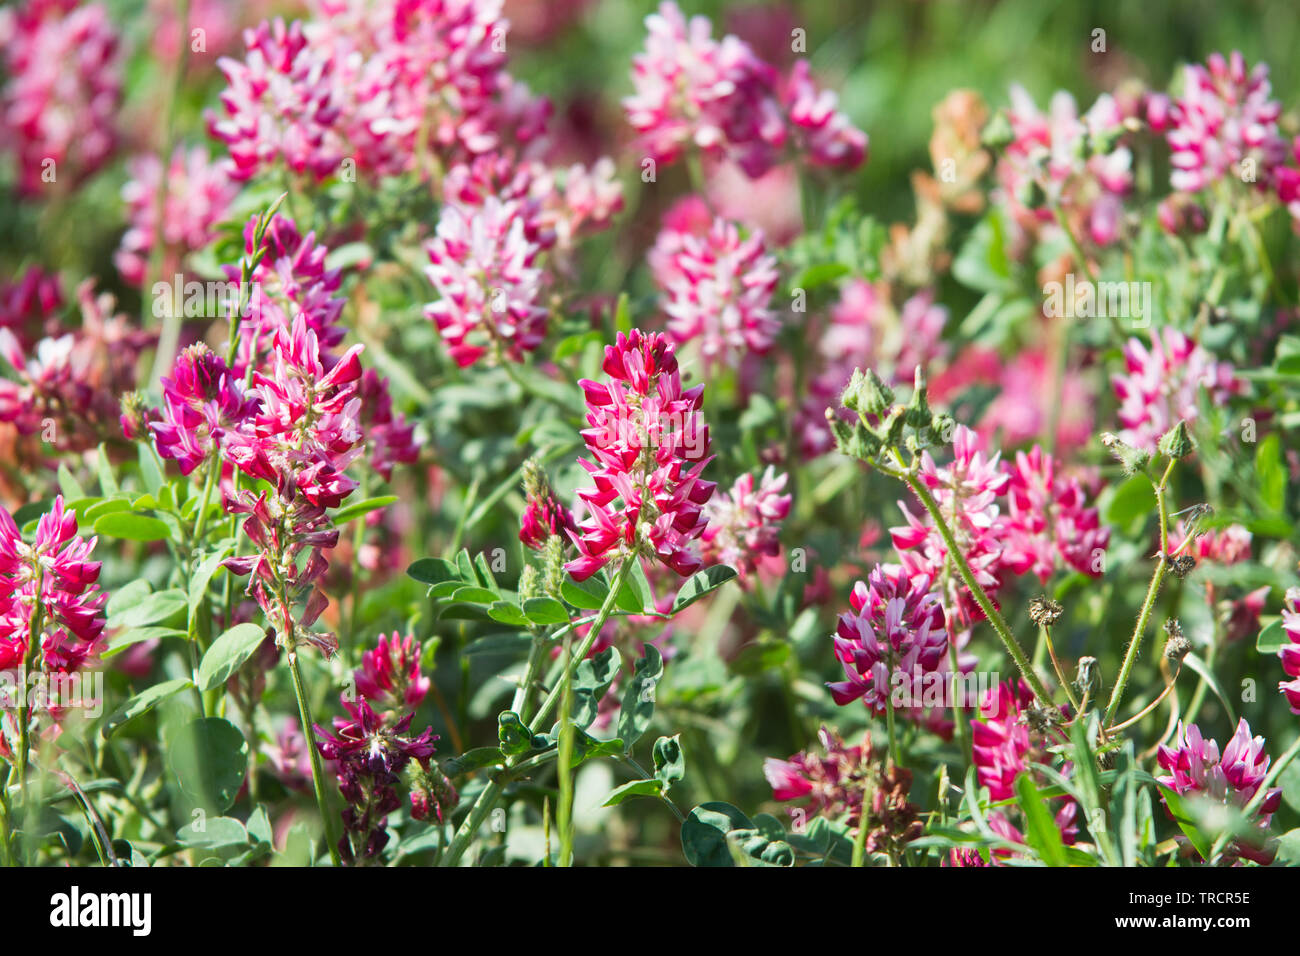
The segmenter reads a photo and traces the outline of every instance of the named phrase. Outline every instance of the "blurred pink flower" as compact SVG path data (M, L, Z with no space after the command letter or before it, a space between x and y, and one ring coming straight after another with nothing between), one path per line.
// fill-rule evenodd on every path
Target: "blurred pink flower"
M1134 337L1124 347L1126 374L1112 376L1113 387L1121 403L1117 418L1124 427L1119 437L1133 447L1154 451L1161 436L1181 420L1191 425L1199 419L1198 396L1203 392L1213 404L1223 405L1243 388L1229 364L1216 361L1210 353L1177 329L1167 326L1153 333L1150 348Z
M724 564L736 568L743 580L757 571L765 557L773 557L780 553L779 533L782 523L790 511L792 496L781 493L788 480L788 474L777 475L769 465L756 483L754 474L748 472L740 476L729 491L715 496L704 508L708 526L701 536L701 553L706 564Z
M1055 571L1062 566L1092 577L1101 577L1104 567L1104 554L1109 542L1110 529L1101 526L1097 509L1087 507L1085 492L1078 480L1058 473L1054 457L1035 445L1029 453L1017 452L1015 465L1004 463L1004 469L1011 477L1007 488L1008 510L1002 539L1004 544L1003 563L1018 575L1032 571L1044 585Z

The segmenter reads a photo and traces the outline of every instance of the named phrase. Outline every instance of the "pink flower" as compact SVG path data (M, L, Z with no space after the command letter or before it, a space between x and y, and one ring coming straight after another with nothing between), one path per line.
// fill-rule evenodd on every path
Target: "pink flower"
M1262 188L1271 182L1274 169L1286 162L1287 144L1276 126L1282 105L1272 98L1267 66L1261 63L1248 73L1242 54L1234 51L1228 60L1218 53L1210 55L1206 66L1196 64L1185 67L1182 94L1169 111L1168 141L1171 151L1171 183L1176 190L1195 193L1227 176L1244 179L1249 172Z
M162 241L169 251L182 254L202 248L215 237L217 226L225 220L239 186L230 178L227 162L210 162L206 148L199 146L187 151L177 146L167 170L166 204L163 213ZM151 256L158 239L156 200L162 165L154 154L145 154L132 160L129 166L132 178L123 189L130 225L122 240L114 260L124 279L134 285L145 281Z
M415 438L415 430L402 413L394 413L392 400L388 385L388 379L380 377L374 369L365 369L357 392L361 402L361 420L370 466L385 481L390 480L396 463L412 464L419 459L419 446Z
M301 236L292 219L276 214L268 224L262 238L265 255L252 274L247 308L241 317L241 327L235 368L241 374L251 365L260 365L266 360L278 332L291 330L296 319L302 318L323 349L330 350L342 341L346 331L338 321L346 300L337 294L342 282L341 270L325 267L329 249L316 241L314 232ZM253 257L256 217L251 217L244 229L244 256ZM243 280L239 266L224 266L227 278L236 285ZM325 355L326 364L332 364L333 359Z
M170 378L162 377L163 408L149 425L160 457L178 461L182 474L188 475L197 467L228 448L228 432L251 431L260 403L256 394L245 394L241 380L231 373L224 361L202 343L184 349L178 356Z
M663 335L633 330L606 347L603 366L608 382L580 381L587 400L589 428L582 432L592 459L578 461L591 474L594 487L577 492L589 515L571 535L581 555L565 567L576 580L585 580L616 556L655 558L684 577L700 568L700 561L688 548L703 532L708 522L703 509L716 487L700 475L710 460L708 428L699 419L703 385L683 391L674 348Z
M1292 680L1279 683L1279 690L1285 694L1293 714L1300 715L1300 587L1292 587L1287 590L1282 611L1282 624L1289 642L1280 649L1278 653L1284 671Z
M640 136L642 148L658 163L672 163L691 145L712 156L733 158L750 176L760 176L776 163L787 136L780 102L776 95L777 71L761 60L745 42L731 35L714 41L710 21L701 15L687 20L678 6L670 0L646 18L646 50L633 58L634 95L623 100L628 120Z
M799 60L794 65L786 82L784 100L790 122L810 161L814 165L852 169L862 164L867 157L868 141L866 134L854 126L843 113L837 111L837 94L828 90L818 90L812 80L807 60Z
M1011 104L1006 113L1014 135L998 162L997 173L1007 204L1023 228L1035 230L1044 226L1055 228L1052 206L1059 203L1099 246L1118 239L1122 198L1132 188L1132 157L1128 148L1118 144L1126 118L1114 99L1105 94L1081 117L1072 95L1060 90L1052 98L1047 113L1041 112L1025 89L1013 85L1010 95Z
M839 736L823 726L818 733L822 754L811 750L798 753L787 760L768 758L764 761L764 774L773 791L773 799L780 802L806 800L802 807L789 809L793 816L801 808L836 820L848 813L851 823L860 816L864 790L870 782L869 769L872 748L869 736L861 746L847 747Z
M1182 419L1190 425L1199 418L1198 395L1203 391L1213 403L1220 405L1242 390L1242 383L1235 378L1231 365L1216 361L1210 353L1177 329L1167 326L1153 334L1150 348L1134 337L1124 347L1127 373L1111 377L1114 389L1121 402L1118 417L1124 427L1119 437L1133 447L1154 451L1161 436Z
M1209 561L1226 566L1248 561L1251 556L1252 534L1243 526L1235 523L1222 528L1205 530L1197 533L1191 542L1186 544L1190 529L1181 518L1169 532L1168 550L1170 554L1188 553L1199 561Z
M543 272L534 265L540 247L527 239L521 205L489 196L479 208L444 204L436 235L426 246L431 264L425 271L440 297L426 307L425 314L436 323L455 362L464 368L486 355L495 360L522 361L524 353L537 349L546 336L547 310L538 304Z
M743 578L755 573L764 557L770 557L780 554L779 534L782 523L790 511L792 496L781 493L789 479L787 474L776 475L770 465L757 482L753 473L745 473L738 478L729 492L717 496L704 507L708 526L700 538L702 555L706 563L728 565L737 569Z
M395 631L390 637L381 635L375 648L363 653L360 667L354 672L355 690L362 698L392 716L397 712L415 710L424 699L430 687L430 679L422 674L420 663L421 647L410 634L403 638Z
M318 182L338 170L346 149L335 127L339 114L332 71L334 63L326 51L310 44L299 20L286 27L282 18L245 31L246 58L242 61L222 57L218 64L230 84L221 95L225 118L208 113L209 133L227 144L234 165L232 177L245 180L282 161L293 173L312 175Z
M756 232L743 240L736 225L717 218L705 235L698 235L666 229L660 233L649 259L663 309L668 317L668 333L677 346L697 339L701 356L708 367L735 367L745 356L765 354L771 347L781 324L769 307L779 279L774 258L767 254L762 234Z
M841 615L834 643L836 656L842 664L847 680L828 684L835 702L842 706L860 697L871 712L884 714L896 692L902 690L904 700L894 700L895 708L919 717L924 688L913 684L945 669L948 643L943 610L927 576L910 577L899 565L876 565L865 584L857 581L851 596L852 611Z
M1050 763L1051 755L1046 749L1047 745L1059 742L1039 733L1031 732L1023 716L1033 700L1032 693L1022 681L1001 683L981 702L980 719L972 719L972 757L980 786L988 787L990 800L997 802L1015 798L1014 781L1021 774L1031 770L1034 765ZM1063 804L1055 815L1055 822L1066 844L1073 844L1077 837L1077 804L1070 798L1062 797ZM1025 843L1024 838L1003 811L997 810L988 815L995 830L1012 842ZM1061 769L1068 774L1068 764ZM1006 855L996 851L995 856Z
M551 497L549 493L529 497L525 510L521 518L520 541L532 550L541 550L545 548L547 539L553 536L562 536L578 530L569 509Z
M1003 561L1015 573L1033 572L1044 585L1059 566L1063 566L1093 577L1101 577L1104 553L1109 541L1110 529L1101 527L1097 509L1086 507L1086 496L1078 480L1057 473L1054 458L1035 445L1029 453L1017 452L1015 465L1003 465L1011 480L1007 488L1008 508L1003 539L1005 546Z
M50 325L57 325L59 312L64 304L61 279L57 272L47 272L38 266L31 266L17 280L0 282L0 327L12 331L20 347L27 347L35 338L39 338Z
M977 430L987 441L996 434L1005 447L1015 446L1044 435L1049 417L1047 403L1042 400L1053 387L1052 378L1056 373L1043 348L1019 352L1005 361L997 360L990 376L980 376L981 380L998 388L998 392L981 417ZM1083 447L1090 440L1093 430L1093 408L1096 403L1095 390L1077 369L1067 367L1062 388L1057 431L1057 448L1062 452ZM935 397L939 383L931 381L931 395Z
M101 563L89 560L97 539L86 541L77 536L77 515L65 509L62 496L56 497L50 511L40 518L32 543L25 543L9 512L0 507L0 670L18 670L28 650L34 615L40 644L33 652L34 669L48 673L71 673L97 664L105 622L102 607L106 598L97 585Z
M1159 782L1181 796L1192 795L1214 803L1244 808L1258 792L1267 775L1270 759L1264 752L1264 737L1252 737L1247 722L1242 718L1221 757L1217 741L1204 739L1196 724L1184 726L1180 721L1173 747L1160 744L1157 755L1158 762L1169 774L1157 778ZM1253 826L1258 832L1258 839L1235 839L1228 853L1265 865L1271 862L1275 851L1264 846L1272 814L1281 806L1281 788L1274 788L1268 791L1256 812Z
M964 426L955 428L953 438L954 462L942 468L936 465L929 452L923 452L920 478L936 499L977 581L992 599L1002 584L1003 547L1001 541L1006 522L997 502L1010 483L1010 476L999 466L1000 452L987 458L977 434ZM890 528L892 540L909 575L940 580L948 551L940 533L924 510L919 518L900 502L908 526ZM965 586L953 579L952 591L945 596L944 605L962 629L984 615Z
M119 41L105 8L97 3L79 5L73 0L30 0L20 6L0 12L0 52L8 80L0 94L0 127L4 132L4 143L15 151L19 191L33 196L55 184L73 184L96 171L111 156L116 140L115 121L121 96L121 70L118 52Z

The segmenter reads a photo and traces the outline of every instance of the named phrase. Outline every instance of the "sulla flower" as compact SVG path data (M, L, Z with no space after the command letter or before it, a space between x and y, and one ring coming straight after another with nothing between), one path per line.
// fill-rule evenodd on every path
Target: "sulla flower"
M788 480L788 474L777 476L770 465L757 482L753 473L742 474L736 481L729 492L717 496L704 507L708 525L700 538L702 557L709 563L724 564L735 567L743 578L757 571L763 558L778 555L780 551L779 535L781 524L789 513L792 501L791 494L781 494Z
M57 184L74 184L97 170L111 157L117 138L115 122L121 98L122 76L119 41L106 8L98 3L79 4L73 0L29 0L0 12L0 63L7 81L0 91L0 125L6 150L13 149L18 187L23 194L37 195Z
M1182 93L1160 118L1171 152L1171 185L1180 192L1198 192L1227 177L1266 186L1272 182L1275 170L1287 161L1287 143L1277 127L1282 105L1272 98L1267 66L1261 63L1248 72L1242 55L1235 51L1226 59L1219 53L1211 54L1206 65L1194 64L1184 67Z
M948 640L943 610L927 576L911 577L899 565L876 565L866 583L857 581L850 599L852 611L841 614L834 642L835 654L843 668L847 680L827 684L836 703L842 706L860 698L871 712L881 715L891 706L918 719L922 716L923 687L917 685L931 675L943 673L947 660Z
M1204 393L1213 404L1224 405L1229 397L1240 392L1244 386L1234 377L1232 366L1218 361L1200 345L1173 327L1167 326L1153 333L1150 348L1134 337L1124 347L1126 373L1112 377L1114 389L1121 403L1117 418L1124 427L1119 436L1126 443L1141 450L1154 451L1160 438L1181 419L1190 425L1199 418L1198 395Z
M716 218L709 229L701 234L664 229L648 257L663 309L668 318L668 334L677 346L695 341L707 367L736 367L743 359L770 351L781 324L769 306L779 279L774 258L767 253L762 234L755 232L742 240L737 225Z
M177 460L183 475L188 475L196 468L226 448L228 433L251 430L260 401L257 395L245 393L241 380L232 374L226 363L202 342L183 350L178 356L170 377L162 377L163 403L162 410L147 417L156 447L161 458Z
M582 434L592 458L578 460L591 476L594 486L577 492L588 514L570 534L580 556L564 566L576 580L585 580L616 556L654 558L684 577L699 569L701 562L688 547L707 527L704 509L716 486L700 476L710 460L708 428L699 419L703 385L683 391L674 346L661 334L633 330L606 347L603 367L607 382L583 381L589 427Z
M1292 680L1279 683L1279 690L1284 693L1293 714L1300 715L1300 587L1292 587L1287 590L1282 611L1282 625L1289 642L1280 649L1278 654L1285 672Z
M428 727L417 737L407 735L413 714L408 713L391 725L381 720L365 699L343 703L349 718L334 718L335 733L331 734L316 726L317 747L323 758L335 762L340 790L348 806L343 813L345 832L338 845L345 862L376 858L387 843L386 817L400 806L396 788L402 773L412 761L426 766L434 753L436 737Z
M440 297L425 308L425 314L436 323L452 357L460 367L467 367L486 355L497 360L522 361L523 355L537 348L546 336L547 310L538 304L543 274L535 264L540 247L527 238L522 205L488 196L480 207L463 207L455 203L444 204L435 237L425 246L431 263L425 272Z
M239 187L230 176L227 162L210 162L206 148L199 146L187 151L181 146L175 150L166 171L166 199L162 219L161 241L167 251L181 255L204 247L216 236L218 227L226 218ZM163 170L157 155L146 154L135 158L128 164L132 179L123 187L122 196L127 206L129 227L123 236L113 261L128 284L140 285L146 280L151 256L159 239L156 199ZM163 275L169 275L176 263L163 269Z
M845 115L837 109L838 97L831 90L819 90L813 81L807 59L795 63L785 85L783 100L792 129L811 163L817 166L855 169L867 159L868 138L864 132L854 126Z
M11 515L0 507L0 670L18 670L29 653L34 670L65 675L97 664L102 645L104 595L97 586L101 562L89 560L97 539L86 541L77 535L77 515L65 508L62 496L57 496L49 512L40 518L31 544L24 541ZM29 647L34 625L39 646Z
M233 163L232 178L244 181L281 162L294 173L312 175L318 182L339 169L346 148L335 126L339 115L332 60L327 52L310 43L299 20L287 26L281 18L244 31L246 54L242 61L223 57L217 62L229 85L220 98L225 115L207 114L210 135L226 143Z
M363 653L360 667L354 673L355 688L358 695L375 705L383 708L385 718L398 711L411 711L418 707L429 691L430 681L420 670L420 645L410 634L403 638L395 631L390 637L381 635L376 647Z
M1043 584L1062 566L1093 577L1101 577L1105 550L1109 542L1110 529L1101 527L1097 509L1087 507L1085 493L1078 480L1059 474L1053 457L1036 445L1029 453L1017 452L1015 465L1003 465L1010 477L1007 489L1008 510L1004 527L1004 563L1016 574L1033 572Z
M1184 726L1180 721L1173 747L1160 744L1157 754L1158 764L1169 773L1156 779L1181 796L1192 795L1215 803L1243 808L1256 796L1267 775L1270 759L1264 752L1264 737L1252 737L1247 722L1242 718L1221 756L1217 741L1204 738L1196 724ZM1227 856L1240 857L1265 865L1271 862L1275 851L1264 844L1272 815L1281 804L1281 788L1273 788L1266 793L1252 823L1259 838L1234 840L1227 852Z

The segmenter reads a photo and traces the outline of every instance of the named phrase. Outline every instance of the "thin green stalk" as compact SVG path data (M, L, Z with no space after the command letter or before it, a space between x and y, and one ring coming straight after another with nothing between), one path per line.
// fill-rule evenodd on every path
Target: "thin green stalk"
M35 587L33 593L37 596L29 626L28 639L21 666L21 684L19 688L19 740L16 767L19 789L25 814L29 806L27 795L27 773L30 745L30 725L31 715L29 681L31 672L41 640L41 630L43 625L44 607L40 599L42 592L43 567L38 564L36 568Z
M958 573L1006 648L1035 695L1045 704L1049 704L1051 699L1023 649L999 612L974 576L952 531L943 516L940 507L926 486L912 474L904 473L903 478L924 506L938 529Z
M1167 556L1168 546L1168 519L1165 495L1165 490L1175 462L1171 459L1160 481L1155 487L1160 533L1160 552L1142 608L1104 715L1102 727L1110 726L1113 722L1145 634L1145 630L1169 564Z
M315 743L314 725L308 700L299 670L296 648L289 647L287 656L298 706L303 736L310 757L315 795L324 830L325 839L332 863L339 868L342 864L333 827L333 821L323 787L323 771L320 756Z
M574 795L573 762L574 726L572 718L573 698L571 681L565 681L563 688L556 770L558 781L559 797L557 805L557 826L559 838L558 867L571 867L573 860L573 809ZM573 667L572 650L572 634L565 636L563 655L566 665L565 674L569 673Z
M503 781L499 777L490 781L479 794L465 819L454 835L442 860L442 866L456 866L467 850L474 836L494 808L504 789ZM585 659L613 610L616 597L626 579L634 557L626 557L623 561L611 585L610 591L573 659L579 661ZM572 676L572 669L566 666L557 683L551 690L538 712L528 726L535 734L568 686ZM507 772L515 767L516 760L509 758L505 766Z

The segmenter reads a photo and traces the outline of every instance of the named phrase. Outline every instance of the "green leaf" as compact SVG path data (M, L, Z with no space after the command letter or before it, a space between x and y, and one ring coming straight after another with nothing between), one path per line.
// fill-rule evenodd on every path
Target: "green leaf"
M212 817L203 816L177 830L176 834L177 842L186 847L208 849L238 846L242 847L248 843L248 834L244 826L239 820L224 816Z
M60 464L57 471L57 481L62 495L66 501L86 498L86 493L80 484L65 464Z
M150 711L159 704L183 690L194 686L188 678L179 678L157 684L134 696L108 718L101 730L101 736L108 738L126 723Z
M390 495L372 498L350 504L335 512L333 519L335 525L341 525L398 501L397 496Z
M220 547L202 560L195 569L191 578L188 593L188 612L191 625L193 625L195 616L207 593L210 582L223 561L233 549L233 544L227 544Z
M1286 470L1282 462L1279 436L1275 433L1269 435L1259 444L1256 455L1256 468L1261 499L1264 505L1272 512L1279 513L1283 511L1287 479Z
M495 591L473 585L466 585L453 592L451 596L452 600L457 603L486 605L495 603L500 600L499 596Z
M572 682L573 694L573 721L579 729L586 729L597 717L600 702L618 673L621 661L618 650L611 645L595 656L581 661L575 669Z
M1209 860L1212 842L1199 828L1183 800L1176 792L1162 785L1158 786L1170 813L1181 829L1203 860Z
M601 576L596 575L581 582L576 581L569 577L565 578L561 585L561 594L564 600L576 608L590 610L600 609L608 595L609 588Z
M652 751L655 779L662 784L662 791L666 796L672 784L681 780L685 774L685 756L680 744L680 734L672 737L660 737L656 742Z
M139 443L138 448L138 463L142 482L150 495L156 496L163 483L164 477L152 450L148 443Z
M699 867L729 867L735 865L727 840L727 834L734 830L755 828L753 822L736 807L722 801L711 801L694 808L681 826L681 839L685 856L691 865Z
M1291 643L1289 638L1282 624L1281 618L1277 617L1262 628L1257 638L1256 649L1260 654L1275 655L1284 647Z
M147 594L135 603L110 615L106 625L112 629L138 627L166 622L182 614L188 605L185 594L177 588L163 591Z
M415 561L407 568L407 575L417 581L431 586L448 582L458 582L462 580L460 572L454 563L443 558L427 557Z
M106 446L102 443L98 446L97 455L97 476L99 480L101 494L105 496L118 495L119 487L106 451Z
M1026 771L1015 779L1015 791L1026 822L1026 836L1029 843L1038 853L1039 857L1046 865L1054 867L1066 866L1067 862L1061 835L1053 816L1029 775Z
M120 653L135 644L156 639L179 637L186 637L188 632L176 628L148 626L129 630L113 638L100 656L104 659L108 659Z
M643 614L647 608L653 610L654 606L652 592L640 560L634 560L624 583L615 602L618 608L631 614Z
M607 807L617 806L629 798L635 796L658 797L662 795L660 781L653 779L637 779L621 785L613 790L603 805Z
M140 541L156 541L169 539L171 532L166 523L156 518L130 512L118 512L102 516L95 521L93 526L96 534L122 539Z
M459 756L440 762L440 769L448 776L456 776L487 767L500 765L506 757L500 747L481 747L470 750Z
M1132 476L1117 487L1109 502L1105 518L1107 523L1131 530L1134 524L1144 523L1147 517L1154 513L1156 503L1154 491L1150 481L1146 476L1140 474Z
M674 615L737 576L737 570L725 565L717 565L700 571L687 580L678 593L671 610Z
M199 689L205 691L221 686L253 655L266 637L266 633L262 626L252 623L242 623L228 629L215 640L204 655L199 668Z
M559 601L549 597L538 597L525 600L522 608L524 613L532 624L539 626L545 626L569 623L569 614Z
M499 600L489 606L487 613L489 617L496 621L511 626L522 627L528 627L530 622L521 609L511 602Z
M1212 669L1194 653L1190 653L1183 658L1183 663L1204 680L1223 705L1230 719L1230 723L1236 723L1235 712L1229 698L1224 691Z
M248 746L242 734L231 722L221 718L209 717L197 719L178 729L170 744L170 764L182 791L194 807L205 809L212 813L223 813L232 806L243 782L247 766Z
M617 733L629 750L650 725L655 709L655 687L664 674L662 655L654 645L647 643L643 645L643 656L636 661L634 673L623 692Z

